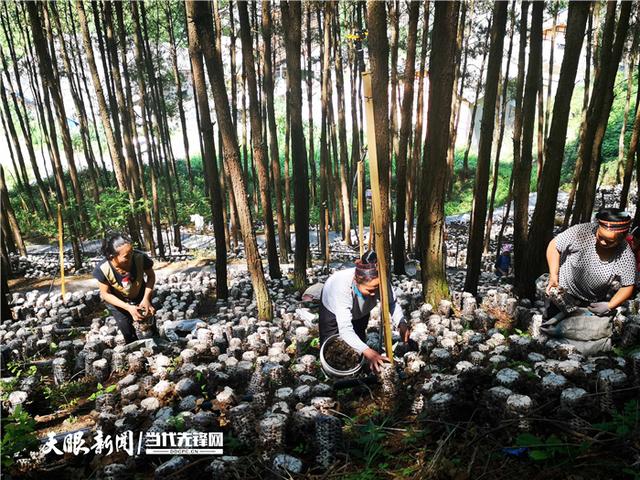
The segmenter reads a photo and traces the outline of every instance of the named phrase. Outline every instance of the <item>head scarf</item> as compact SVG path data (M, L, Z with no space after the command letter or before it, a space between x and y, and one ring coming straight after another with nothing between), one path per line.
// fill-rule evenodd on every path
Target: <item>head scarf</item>
M606 211L602 211L597 214L596 217L599 226L609 231L617 233L626 233L631 226L632 218L628 213L623 211L615 212L615 215L611 215Z
M368 282L378 277L378 268L377 257L374 251L371 250L366 252L361 259L356 260L355 265L356 265L355 278L358 283Z

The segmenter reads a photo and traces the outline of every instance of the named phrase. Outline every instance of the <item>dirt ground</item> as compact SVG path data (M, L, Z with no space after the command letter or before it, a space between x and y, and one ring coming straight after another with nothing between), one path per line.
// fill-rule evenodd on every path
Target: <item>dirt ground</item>
M154 260L154 270L158 279L163 278L176 273L190 273L214 265L214 258L198 258L192 260L177 262L167 262L159 260ZM50 277L36 278L17 278L9 279L8 284L11 292L24 292L34 290L38 290L46 294L50 288L52 292L60 291L61 285L61 279L59 276L54 278ZM73 292L97 289L97 282L91 274L65 276L65 288L67 292Z

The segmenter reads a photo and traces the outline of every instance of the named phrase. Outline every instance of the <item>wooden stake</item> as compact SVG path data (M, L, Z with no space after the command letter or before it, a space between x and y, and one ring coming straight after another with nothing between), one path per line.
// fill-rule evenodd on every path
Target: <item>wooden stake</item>
M379 170L378 168L376 134L374 119L374 115L371 80L371 72L363 72L362 76L364 91L368 149L370 165L370 180L372 192L372 211L374 231L375 249L377 254L380 283L380 292L381 314L383 320L385 344L387 356L393 365L393 356L389 302L390 296L388 278L387 253L384 249L384 238L385 230L383 229Z
M368 241L368 250L372 250L373 248L373 240L375 236L375 226L374 221L375 217L374 213L374 209L373 202L371 207L370 228L370 233Z
M63 223L61 206L58 202L57 208L58 222L59 253L59 257L61 280L61 292L64 304L64 297L66 292L65 285L65 274L64 255L63 232Z
M325 210L325 232L323 232L325 239L325 254L326 268L329 268L330 258L330 254L329 231L329 212L328 207Z
M364 171L364 164L363 160L359 160L357 164L358 206L358 224L359 246L359 254L361 259L364 252L364 234L363 230L364 226L364 187L363 183Z

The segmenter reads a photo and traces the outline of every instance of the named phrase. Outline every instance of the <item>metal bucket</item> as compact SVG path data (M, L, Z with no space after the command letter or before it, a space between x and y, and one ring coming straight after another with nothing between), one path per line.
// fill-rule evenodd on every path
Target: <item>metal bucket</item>
M329 343L339 338L339 334L334 334L327 339L322 345L320 351L320 360L322 368L326 375L332 377L336 377L340 378L354 375L360 371L365 361L364 356L361 355L360 362L356 366L349 370L340 370L333 367L329 364L325 358L324 354L325 348Z

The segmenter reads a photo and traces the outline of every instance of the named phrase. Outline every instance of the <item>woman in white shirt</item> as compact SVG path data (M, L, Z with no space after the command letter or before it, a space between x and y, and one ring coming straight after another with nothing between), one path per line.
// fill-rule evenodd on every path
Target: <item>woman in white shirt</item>
M379 299L379 283L377 257L375 251L367 251L362 258L356 261L356 267L339 271L330 276L324 285L321 295L321 301L319 321L320 343L323 344L331 335L339 334L342 340L359 353L363 354L374 371L378 371L380 366L389 359L366 344L366 332L371 310L376 306ZM390 308L393 326L398 329L401 337L405 342L409 340L410 331L405 320L401 307L397 304L395 295L390 286L389 290L392 294L390 301Z

